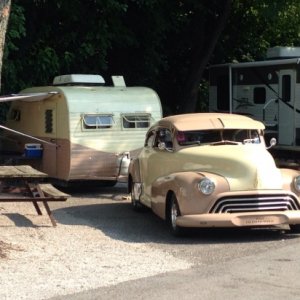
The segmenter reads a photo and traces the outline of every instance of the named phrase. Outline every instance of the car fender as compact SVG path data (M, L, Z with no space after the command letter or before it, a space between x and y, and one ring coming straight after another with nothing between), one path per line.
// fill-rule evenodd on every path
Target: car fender
M174 193L177 199L181 213L184 214L191 214L200 213L209 209L218 195L221 193L229 191L229 185L226 179L222 176L206 172L195 172L192 171L188 172L180 172L167 175L159 178L152 183L151 198L151 207L154 213L155 213L165 220L167 203L172 193ZM198 186L199 181L205 177L207 177L215 182L216 190L210 195L205 195L199 191Z
M132 182L141 182L140 172L140 168L139 159L137 158L135 159L134 159L130 162L128 170L128 191L130 194Z
M282 179L282 187L284 190L288 190L294 193L298 196L298 198L300 197L300 193L295 189L293 182L294 182L294 178L300 175L300 171L292 169L286 169L282 168L281 170L280 168Z

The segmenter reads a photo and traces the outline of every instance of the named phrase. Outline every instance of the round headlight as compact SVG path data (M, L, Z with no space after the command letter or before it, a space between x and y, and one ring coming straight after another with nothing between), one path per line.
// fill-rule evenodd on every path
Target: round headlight
M298 176L294 178L294 186L297 191L300 192L300 176Z
M213 193L215 189L215 185L213 181L208 178L203 178L198 184L198 189L205 195L209 195Z

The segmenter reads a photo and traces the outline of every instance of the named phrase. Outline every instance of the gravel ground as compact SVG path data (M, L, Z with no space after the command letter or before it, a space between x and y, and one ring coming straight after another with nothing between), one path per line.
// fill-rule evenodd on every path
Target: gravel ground
M45 299L56 296L75 293L86 290L112 285L129 280L142 278L166 272L190 268L191 264L187 261L175 257L165 251L153 248L145 242L133 243L118 239L93 226L83 219L73 217L62 209L54 210L54 215L59 222L56 228L51 227L51 223L44 211L44 216L37 216L32 203L0 203L0 280L1 284L0 299ZM71 197L68 201L69 205L78 205L83 203L81 198Z

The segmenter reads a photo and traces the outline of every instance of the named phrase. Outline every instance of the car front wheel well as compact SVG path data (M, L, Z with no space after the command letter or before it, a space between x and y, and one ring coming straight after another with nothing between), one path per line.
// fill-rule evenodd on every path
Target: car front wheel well
M168 214L172 199L172 197L174 194L175 193L171 190L170 189L167 193L166 198L165 216L165 220L166 219L168 218Z
M178 203L177 197L173 191L169 191L167 194L166 203L166 221L172 234L175 236L181 236L185 234L185 229L177 224L177 218L181 216L180 209Z

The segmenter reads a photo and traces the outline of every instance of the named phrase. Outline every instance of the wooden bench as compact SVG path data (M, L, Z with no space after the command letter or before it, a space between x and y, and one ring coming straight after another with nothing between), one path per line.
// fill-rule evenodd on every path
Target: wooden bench
M22 182L22 186L19 193L10 193L5 195L0 196L0 202L32 202L38 214L43 215L38 205L38 202L42 202L45 208L53 226L56 226L56 222L49 207L48 202L51 201L66 201L70 195L62 192L55 188L52 184L48 183L41 183L36 180L44 178L48 175L36 170L29 166L0 166L0 180L5 181L10 180L14 180L17 182Z
M63 201L67 200L68 197L70 197L70 195L63 192L54 187L52 184L46 183L41 183L37 184L38 193L43 193L43 196L46 197L51 197L51 199L58 201Z

